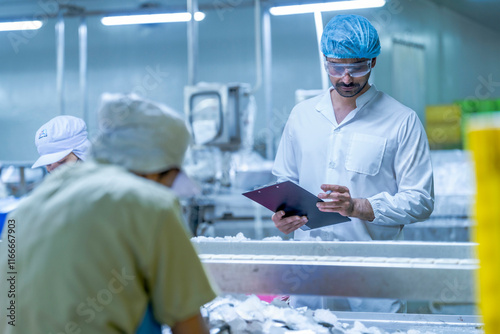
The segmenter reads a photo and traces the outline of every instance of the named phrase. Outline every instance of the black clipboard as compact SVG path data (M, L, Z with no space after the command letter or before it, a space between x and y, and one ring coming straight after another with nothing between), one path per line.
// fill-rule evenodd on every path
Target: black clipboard
M298 185L290 181L285 181L251 191L241 194L274 212L281 210L285 211L285 217L297 215L302 216L307 216L308 220L307 224L301 227L302 230L308 230L345 222L350 221L348 217L343 216L338 213L328 212L323 212L318 209L316 205L317 202L322 202L324 201Z

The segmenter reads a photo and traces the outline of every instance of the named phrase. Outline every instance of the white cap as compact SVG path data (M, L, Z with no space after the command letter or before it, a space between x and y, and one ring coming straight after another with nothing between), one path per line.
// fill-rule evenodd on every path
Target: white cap
M82 119L72 116L57 116L40 127L37 131L35 137L35 144L40 155L39 159L33 164L32 168L43 166L57 162L65 157L72 152L81 160L85 160L89 149L91 145L87 137L88 136L86 124Z
M173 168L180 168L190 140L190 135L183 119L173 110L164 105L143 99L136 95L112 94L106 93L102 95L102 104L98 115L100 132L93 145L92 153L96 160L107 162L122 166L131 171L146 174L160 172Z

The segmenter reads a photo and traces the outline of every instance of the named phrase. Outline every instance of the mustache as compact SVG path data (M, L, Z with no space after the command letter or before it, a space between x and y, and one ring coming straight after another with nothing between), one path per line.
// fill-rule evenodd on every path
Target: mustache
M336 86L339 87L351 88L352 87L359 87L360 85L356 83L345 84L345 83L340 82L339 84L338 82Z

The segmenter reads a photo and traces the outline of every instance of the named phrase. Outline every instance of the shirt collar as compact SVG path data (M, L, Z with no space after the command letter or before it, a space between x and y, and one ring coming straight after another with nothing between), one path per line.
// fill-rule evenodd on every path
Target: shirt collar
M337 125L336 119L335 118L332 104L331 100L330 93L333 88L334 87L330 87L330 89L326 90L323 94L321 98L315 107L317 111L321 113L324 117L328 119L332 124Z
M378 91L375 86L376 85L371 84L371 87L364 93L356 99L356 105L358 110L362 108L367 103L378 93Z
M330 94L334 88L330 87L328 90L323 93L323 95L315 107L317 111L322 113L329 121L335 125L338 125L335 118L332 104ZM356 104L357 108L352 111L349 115L344 121L350 119L365 105L378 93L378 91L375 86L376 85L371 84L371 87L364 93L356 99Z

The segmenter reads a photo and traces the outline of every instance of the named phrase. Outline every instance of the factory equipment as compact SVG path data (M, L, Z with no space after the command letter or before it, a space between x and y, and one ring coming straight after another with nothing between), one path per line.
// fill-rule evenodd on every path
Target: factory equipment
M234 207L229 206L229 210L221 213L218 209L221 202L230 203L238 199L243 191L272 182L274 178L271 172L273 162L266 160L253 150L253 136L254 118L256 106L250 85L241 83L228 84L212 83L200 83L194 86L185 86L185 111L192 134L194 143L187 155L185 166L186 171L202 185L202 195L184 201L187 220L192 231L196 234L213 230L209 226L216 220L238 217L237 219L254 220L255 213L253 207L251 215L243 217Z
M275 300L270 303L262 302L256 295L226 295L217 298L202 308L202 313L209 324L212 333L224 334L237 333L263 333L282 334L287 333L316 334L387 334L391 333L406 334L455 334L459 333L478 334L484 334L481 323L477 323L477 316L463 316L437 315L366 313L340 312L323 309L312 310L304 308L290 308L285 302Z
M223 240L196 238L192 242L198 250L200 258L222 292L248 294L342 296L370 298L388 298L445 303L467 303L474 304L476 299L474 280L479 262L473 257L477 244L467 243L376 242L347 242L297 241L293 242L273 241L246 241L230 242ZM420 326L424 326L426 330L441 333L477 333L482 324L480 318L472 314L439 315L435 314L399 314L334 312L340 319L363 320L387 330L406 330Z
M16 197L20 197L28 193L36 187L43 179L47 172L45 168L40 168L30 169L34 162L26 161L0 161L0 182L4 184L7 188L8 195Z
M0 236L5 222L7 215L17 207L19 203L20 199L10 196L11 197L4 198L0 198Z
M269 164L263 165L263 158L253 151L253 134L254 118L256 105L248 84L233 84L201 83L197 85L185 87L185 110L192 133L194 144L188 154L187 168L203 183L211 185L206 193L220 193L220 187L228 188L237 185L244 188L253 187L255 184L238 184L241 180L237 179L238 172L250 170L249 165L259 166L257 170L264 170L264 174L270 175ZM251 179L264 183L269 182L269 177L258 179L259 175L253 173ZM253 180L246 180L250 183Z
M195 86L185 86L185 111L192 130L192 134L196 145L216 146L223 151L235 151L242 147L245 134L252 130L248 126L248 107L250 96L250 86L247 84L233 84L201 83Z
M428 220L414 224L406 225L404 229L405 239L410 240L437 241L462 242L470 240L471 231L475 224L471 216L472 207L474 203L475 185L472 162L469 152L461 150L441 150L437 151L431 151L431 158L433 166L434 180L434 188L435 200L433 213Z
M414 300L447 301L475 303L473 280L474 275L479 263L473 256L475 244L467 243L378 242L280 241L248 241L232 242L212 240L208 241L198 241L194 240L194 244L198 249L200 256L222 291L234 293L293 294L320 295L380 298L396 298Z
M17 207L21 198L35 188L43 179L47 172L45 168L39 168L31 169L33 162L11 161L0 162L0 234L7 215Z

